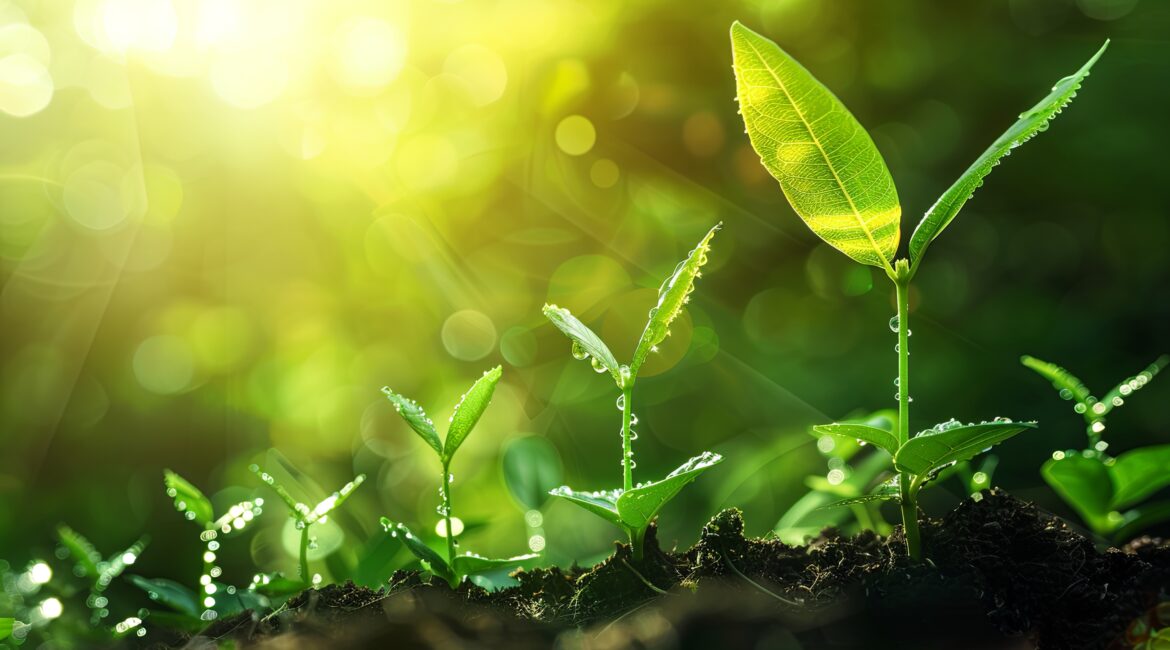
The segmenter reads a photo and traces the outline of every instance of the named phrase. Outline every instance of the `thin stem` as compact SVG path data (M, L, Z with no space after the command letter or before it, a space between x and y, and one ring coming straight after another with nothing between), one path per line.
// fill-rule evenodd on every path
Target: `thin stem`
M668 595L668 592L658 587L651 582L639 572L628 562L623 557L621 561L642 583L650 589L661 595Z
M622 388L622 431L623 451L622 462L624 478L623 482L624 490L628 491L633 488L632 462L633 458L631 435L632 397L632 386L627 386Z
M310 525L306 522L301 530L301 537L299 555L299 571L301 579L305 584L309 584L311 581L308 570L308 559L309 535Z
M451 502L451 475L449 471L449 465L445 463L443 466L443 476L442 505L444 517L447 546L447 554L448 566L453 566L453 561L455 558L455 536L451 516L452 509Z
M909 337L909 278L894 279L898 314L898 400L899 406L898 435L899 445L905 444L909 439L910 410L909 355L908 341ZM921 553L920 533L917 518L917 508L916 493L907 481L908 475L904 474L900 476L901 511L908 555L917 559Z

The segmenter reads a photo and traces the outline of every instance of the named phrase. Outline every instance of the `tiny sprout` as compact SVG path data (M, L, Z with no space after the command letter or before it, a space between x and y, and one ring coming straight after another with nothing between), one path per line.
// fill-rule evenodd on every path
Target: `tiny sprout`
M425 569L446 580L453 589L468 576L500 568L516 566L538 556L533 553L504 559L491 559L468 552L457 554L458 536L462 531L462 522L453 514L451 488L454 477L450 470L451 463L456 452L474 428L489 404L502 374L502 367L496 366L483 374L462 397L455 407L445 439L441 440L432 421L418 403L385 387L381 390L410 427L437 455L441 463L440 504L436 510L442 518L435 530L446 540L446 558L439 555L402 523L382 517L380 521L385 531L402 542L422 563Z
M1163 355L1138 374L1125 379L1100 399L1096 398L1082 381L1061 366L1029 356L1022 357L1021 362L1051 383L1062 399L1074 401L1073 411L1081 416L1085 425L1086 445L1079 451L1055 451L1041 468L1042 476L1058 495L1075 510L1094 532L1117 541L1123 541L1153 524L1170 517L1170 501L1147 502L1148 498L1170 482L1170 445L1154 445L1131 450L1115 457L1106 454L1110 444L1102 438L1106 428L1106 416L1126 402L1121 396L1128 397L1144 386L1170 363L1170 356Z
M75 563L73 573L78 577L88 579L90 592L86 602L91 611L91 624L98 625L109 613L108 600L103 594L113 581L137 561L149 542L149 538L144 536L129 547L104 559L101 554L86 537L62 523L57 529L58 538L64 552L60 557L71 557ZM42 562L34 565L28 574L34 583L48 582L52 572L47 564Z
M286 488L276 481L272 475L261 469L259 465L253 464L248 469L254 473L280 497L287 507L296 529L300 531L298 574L302 587L314 584L309 573L308 552L313 543L313 538L310 533L312 525L326 522L330 513L342 505L348 498L365 480L365 475L361 474L312 507L293 498ZM227 532L233 526L226 526L223 532Z
M723 459L720 455L708 452L693 458L660 481L634 485L633 470L637 467L631 443L639 437L633 428L638 421L632 410L632 393L638 371L650 353L658 351L658 345L670 335L670 326L686 305L702 266L707 262L711 240L720 227L717 223L661 284L656 305L649 311L647 323L629 364L619 364L606 344L567 309L551 304L544 305L543 312L553 325L570 338L572 356L579 361L591 356L593 368L600 372L609 371L621 393L615 403L622 414L622 448L620 464L623 471L623 489L595 492L577 492L566 486L552 490L550 494L566 499L623 529L629 537L635 559L642 559L645 533L660 508L700 474Z
M893 179L871 137L837 97L775 43L737 22L730 27L738 100L748 136L764 167L776 178L793 209L817 236L858 263L882 268L895 286L897 314L889 320L889 329L897 334L898 388L895 398L899 405L897 434L862 425L830 425L822 429L860 439L889 451L899 474L898 490L908 554L916 558L921 555L916 492L947 465L967 459L1035 425L1002 421L959 426L945 430L929 429L912 438L910 434L909 337L909 289L928 247L946 229L993 168L1016 147L1047 129L1048 123L1071 101L1109 41L1075 73L1058 81L1042 100L1026 112L977 159L929 209L910 237L908 258L896 259L900 241L902 209Z

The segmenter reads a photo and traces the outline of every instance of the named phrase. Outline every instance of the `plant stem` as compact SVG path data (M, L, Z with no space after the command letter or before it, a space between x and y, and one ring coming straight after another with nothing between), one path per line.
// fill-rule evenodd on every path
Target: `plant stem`
M622 400L623 404L622 415L622 430L623 450L622 463L624 477L623 481L624 491L633 489L632 466L633 457L631 435L632 397L632 386L624 386L622 390Z
M909 439L910 397L908 347L909 330L908 305L909 278L894 279L898 314L898 400L899 404L898 435L899 446L905 444ZM917 515L916 493L911 490L907 475L903 474L899 477L901 504L901 511L908 555L916 559L920 557L921 551L920 536Z
M451 514L452 510L451 501L451 475L449 471L449 464L443 463L443 477L442 504L444 517L446 538L447 544L448 565L453 567L453 561L455 558L455 536L452 524Z
M310 525L307 522L301 530L301 537L299 555L299 569L301 580L308 585L311 581L308 570L308 561L307 557L309 542L309 533Z

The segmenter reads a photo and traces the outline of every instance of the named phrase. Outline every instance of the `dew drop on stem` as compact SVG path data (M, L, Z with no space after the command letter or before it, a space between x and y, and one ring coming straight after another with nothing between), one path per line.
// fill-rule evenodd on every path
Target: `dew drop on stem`
M895 333L898 333L900 328L900 320L897 314L890 319L889 324L890 330Z

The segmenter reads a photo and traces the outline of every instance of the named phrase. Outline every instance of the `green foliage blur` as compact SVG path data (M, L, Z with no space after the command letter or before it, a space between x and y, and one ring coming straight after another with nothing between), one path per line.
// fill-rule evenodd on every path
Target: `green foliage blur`
M566 306L628 359L662 279L708 227L725 222L692 302L640 373L637 481L663 475L685 458L710 448L728 459L662 510L660 541L686 547L717 508L740 506L751 534L765 534L806 490L805 477L826 468L807 427L894 405L893 298L876 270L858 266L808 233L751 150L735 107L727 29L736 18L778 42L828 85L872 134L894 176L904 209L903 237L960 172L1056 79L1113 39L1079 96L1046 133L1005 160L926 260L911 302L916 405L912 432L941 421L1000 415L1041 424L1000 448L995 483L1058 513L1070 514L1037 473L1052 451L1081 444L1082 419L1016 361L1024 353L1058 360L1085 377L1120 377L1170 349L1170 227L1165 202L1170 4L1148 0L1020 0L968 3L783 0L697 4L651 0L575 3L516 0L445 2L138 0L0 1L0 559L15 571L53 554L56 525L65 522L103 549L120 548L146 533L155 540L134 566L137 574L188 581L199 572L202 544L163 491L162 470L169 467L201 487L218 508L266 493L247 467L286 462L309 499L364 472L369 481L327 525L309 559L325 573L384 533L378 520L435 521L437 462L379 392L386 384L427 404L454 404L469 383L496 363L505 368L493 402L451 469L466 546L496 557L527 546L549 564L585 563L610 552L615 529L567 503L541 500L534 474L514 500L502 474L505 449L533 447L572 486L600 490L621 480L619 418L611 388L569 355L570 343L540 315L544 302ZM290 520L274 508L220 556L225 581L245 586L256 571L295 572L298 536ZM1166 441L1170 381L1160 380L1110 422L1119 449ZM964 495L950 486L924 496L923 508L937 515Z

